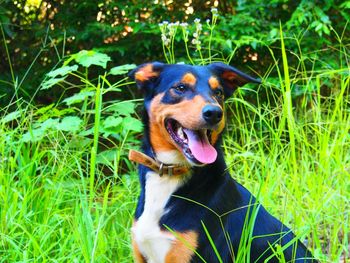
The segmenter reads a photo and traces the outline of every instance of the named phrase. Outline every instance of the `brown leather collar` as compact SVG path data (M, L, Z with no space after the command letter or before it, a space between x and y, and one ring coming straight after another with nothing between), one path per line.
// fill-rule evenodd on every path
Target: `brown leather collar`
M130 160L148 167L154 171L159 174L159 176L167 175L172 176L172 175L176 176L185 174L189 172L189 167L188 167L181 165L169 165L159 162L145 154L135 150L130 150L129 153L129 160Z

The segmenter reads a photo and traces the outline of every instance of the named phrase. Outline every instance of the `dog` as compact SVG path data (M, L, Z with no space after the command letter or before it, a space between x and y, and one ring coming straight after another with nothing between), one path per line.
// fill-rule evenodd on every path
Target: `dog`
M231 66L218 62L205 66L195 66L183 64L164 64L157 61L140 65L129 73L129 77L134 80L143 93L145 113L143 117L144 129L142 152L130 150L129 159L139 164L139 177L141 188L132 228L132 242L135 261L151 263L224 262L291 262L317 262L309 251L295 236L291 230L270 214L259 204L251 193L231 177L227 170L221 146L221 136L225 126L224 100L231 96L236 89L248 83L260 83L260 81Z

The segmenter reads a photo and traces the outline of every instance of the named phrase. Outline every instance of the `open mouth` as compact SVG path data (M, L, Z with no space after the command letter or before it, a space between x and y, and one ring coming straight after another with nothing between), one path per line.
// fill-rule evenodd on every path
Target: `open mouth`
M181 149L186 158L192 162L196 164L208 164L212 163L216 160L217 156L217 152L215 148L210 144L209 139L211 134L211 130L206 129L192 130L181 126L180 123L173 119L167 119L165 122L165 126L168 132L173 140Z

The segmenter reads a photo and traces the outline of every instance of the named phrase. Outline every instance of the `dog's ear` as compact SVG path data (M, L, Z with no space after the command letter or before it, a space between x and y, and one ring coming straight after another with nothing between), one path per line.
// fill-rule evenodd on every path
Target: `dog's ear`
M261 84L261 81L250 76L233 67L220 62L216 62L218 63L213 63L209 65L208 66L211 71L219 78L222 84L224 89L225 97L228 97L232 95L235 90L239 87L243 86L249 82Z
M151 91L157 82L159 78L160 74L163 69L165 65L165 64L158 62L154 62L150 63L146 63L139 66L130 72L129 72L128 76L133 80L135 80L136 84L137 84L138 88L147 93Z

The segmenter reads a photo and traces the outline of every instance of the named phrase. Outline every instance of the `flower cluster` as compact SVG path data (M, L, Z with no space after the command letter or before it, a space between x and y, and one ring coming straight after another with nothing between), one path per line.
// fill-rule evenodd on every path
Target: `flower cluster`
M168 47L169 48L176 34L177 29L180 23L178 21L174 23L170 23L167 21L163 21L163 22L159 24L159 25L161 32L161 38L164 46Z
M206 20L207 25L210 29L214 29L213 28L215 25L218 17L219 17L218 13L218 9L214 7L212 9L211 7L212 18L211 20L209 19Z
M212 9L211 7L211 12L213 16L213 18L217 18L218 16L218 9L214 7Z
M200 19L196 18L194 21L196 30L195 31L193 34L193 38L191 42L194 46L195 45L197 50L200 50L201 48L201 41L199 39L202 29L202 24L200 23Z
M201 50L202 49L201 34L203 34L203 26L200 19L196 18L194 21L194 26L193 27L186 23L185 22L181 23L180 22L170 23L167 21L163 21L159 26L161 33L161 38L165 57L168 62L175 62L174 47L175 38L178 27L182 32L182 37L185 43L186 52L189 60L193 64L194 64L190 54L189 49L188 42L190 41L195 48L203 62L203 58ZM216 24L218 17L218 11L214 6L211 10L212 18L205 21L207 25L206 29L209 29L210 36L209 38L208 49L209 57L211 57L211 47L212 33ZM190 37L191 31L193 32L191 41ZM208 32L204 32L205 35L208 35Z
M183 34L184 42L187 43L188 41L189 32L188 27L188 23L184 22L179 24L181 25L180 26L182 30Z

